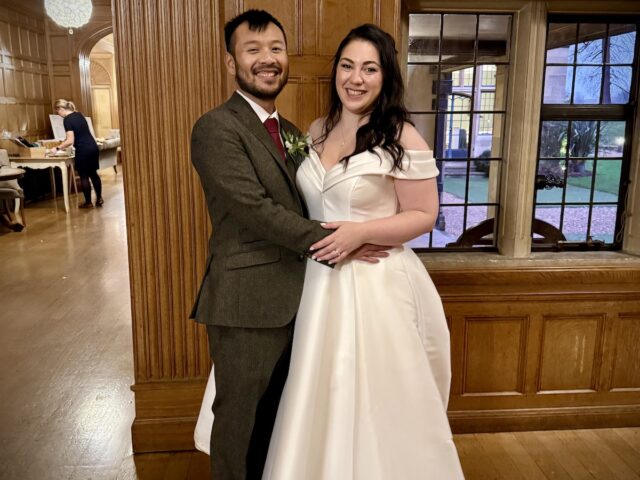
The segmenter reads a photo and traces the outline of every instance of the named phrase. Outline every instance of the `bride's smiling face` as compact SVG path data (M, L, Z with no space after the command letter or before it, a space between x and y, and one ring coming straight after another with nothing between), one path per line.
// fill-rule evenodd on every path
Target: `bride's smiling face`
M347 110L356 114L366 114L372 110L381 92L383 83L383 72L380 63L380 56L376 47L372 43L365 40L356 39L346 45L341 53L336 72L336 89L343 106Z

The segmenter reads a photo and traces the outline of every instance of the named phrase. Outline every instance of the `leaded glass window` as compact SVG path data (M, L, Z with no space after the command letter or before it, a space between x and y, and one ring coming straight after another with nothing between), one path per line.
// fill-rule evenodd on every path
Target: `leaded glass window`
M578 18L558 16L550 17L548 25L545 70L534 205L533 249L621 249L626 193L628 185L633 122L637 89L638 21L629 18L599 17ZM541 226L548 231L555 230L555 235L541 235Z
M480 14L416 13L409 16L409 34L407 92L407 104L417 128L433 149L440 174L437 179L440 199L440 210L436 227L433 232L415 240L410 245L417 249L497 249L495 236L499 207L500 171L502 160L502 144L506 97L507 76L510 58L511 14ZM472 245L461 247L458 241L464 233L488 229L487 234Z

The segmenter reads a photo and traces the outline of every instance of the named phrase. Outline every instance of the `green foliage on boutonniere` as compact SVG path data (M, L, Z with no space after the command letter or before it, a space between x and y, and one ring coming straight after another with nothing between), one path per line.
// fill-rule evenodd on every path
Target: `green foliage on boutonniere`
M310 139L310 135L298 135L292 132L283 131L282 134L284 140L284 144L288 155L295 163L300 164L309 153Z

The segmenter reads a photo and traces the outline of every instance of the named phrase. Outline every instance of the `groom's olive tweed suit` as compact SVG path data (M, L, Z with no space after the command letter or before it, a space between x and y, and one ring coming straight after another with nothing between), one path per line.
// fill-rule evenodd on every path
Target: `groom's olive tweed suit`
M292 332L292 324L301 298L307 249L310 245L328 234L318 223L305 218L305 208L295 185L296 162L290 158L284 161L269 134L249 104L236 92L225 104L203 115L194 125L191 142L191 158L202 182L212 226L206 270L191 316L207 326L216 378L217 392L214 408L215 419L212 438L212 479L260 478L277 405L286 375ZM294 125L280 117L280 130L300 134Z

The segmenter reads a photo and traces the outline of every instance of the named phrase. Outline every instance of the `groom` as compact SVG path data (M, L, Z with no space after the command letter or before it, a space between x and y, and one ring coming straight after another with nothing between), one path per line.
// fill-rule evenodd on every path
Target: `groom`
M283 132L300 134L298 129L275 111L275 99L288 81L288 63L286 37L282 25L268 12L250 9L225 24L226 68L236 79L238 89L225 104L203 115L194 125L191 142L192 162L200 177L206 198L213 230L205 274L190 318L207 325L210 351L215 367L216 395L213 407L215 418L211 439L211 456L212 478L218 480L260 479L281 394L288 370L293 331L293 321L301 297L308 247L330 233L315 222L305 218L306 209L295 185L296 162L286 154L281 137ZM367 261L387 254L378 254L373 246L355 257Z

